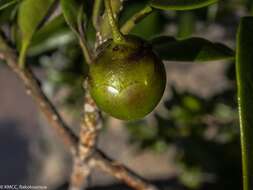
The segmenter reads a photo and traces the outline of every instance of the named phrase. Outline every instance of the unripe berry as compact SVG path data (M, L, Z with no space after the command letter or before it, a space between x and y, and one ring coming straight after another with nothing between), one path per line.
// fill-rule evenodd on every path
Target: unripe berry
M91 95L100 109L114 117L124 120L135 120L143 117L152 111L159 102L163 94L166 83L166 75L164 66L162 62L152 50L151 46L138 37L127 35L129 36L125 36L125 43L120 44L109 40L100 46L98 55L93 64L90 65L89 76L89 88Z

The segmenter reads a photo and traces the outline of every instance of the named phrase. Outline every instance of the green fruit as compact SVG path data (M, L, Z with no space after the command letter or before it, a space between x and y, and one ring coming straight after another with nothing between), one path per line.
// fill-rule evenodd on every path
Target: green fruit
M141 39L134 36L125 36L126 42L121 44L114 42L110 40L100 46L98 55L93 64L90 65L89 76L89 87L91 95L100 109L114 117L124 120L135 120L143 117L152 111L159 102L163 94L166 83L166 75L164 66L162 62L155 54L152 50L151 46Z

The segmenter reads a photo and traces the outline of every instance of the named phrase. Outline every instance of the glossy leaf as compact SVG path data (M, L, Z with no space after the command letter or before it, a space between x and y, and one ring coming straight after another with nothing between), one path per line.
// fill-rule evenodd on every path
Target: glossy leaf
M253 36L252 38L253 30L253 17L245 17L241 19L237 36L237 41L236 64L237 83L238 89L238 95L239 111L241 135L242 156L243 162L243 178L244 190L253 190L253 162L252 164L253 156L253 119L252 115L253 111Z
M21 0L1 0L0 3L0 10L4 9L18 2L19 1Z
M218 2L218 0L152 0L150 4L152 7L165 10L190 10L204 7Z
M71 28L72 30L78 34L79 33L83 23L85 19L84 16L84 6L83 2L85 1L75 0L61 0L61 6L64 17L67 23Z
M163 60L172 61L196 61L200 62L207 61L212 61L224 59L230 59L234 58L234 54L233 50L222 44L218 43L214 43L209 41L202 38L197 38L195 37L182 40L178 40L173 37L165 36L161 37L159 37L152 40L151 41L152 44L154 49Z
M27 50L31 41L32 37L40 24L47 14L54 0L23 0L21 4L19 9L18 20L18 24L20 28L22 37L21 48L19 63L22 67L24 64L24 62Z

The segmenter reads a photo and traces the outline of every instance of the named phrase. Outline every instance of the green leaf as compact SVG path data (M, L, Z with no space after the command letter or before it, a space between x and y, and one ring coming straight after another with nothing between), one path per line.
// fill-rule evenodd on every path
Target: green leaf
M1 0L0 3L0 10L4 9L18 2L19 1L21 0Z
M21 67L23 67L25 63L25 59L26 53L31 41L32 37L47 14L54 0L23 0L20 6L18 16L18 24L20 28L22 38L20 55L19 59L19 63Z
M253 116L252 118L253 110L253 36L252 38L253 30L253 17L245 17L241 19L237 35L236 67L238 93L239 113L240 121L242 154L243 164L243 178L244 190L253 190L253 161L252 163L253 157Z
M165 10L190 10L204 7L218 2L218 0L152 0L150 4L152 7Z
M178 40L173 37L166 36L162 36L151 40L151 44L152 44L154 49L163 60L172 61L196 61L200 62L207 61L212 61L224 59L230 59L234 58L234 54L233 50L222 44L218 43L214 43L204 39L195 37L182 40Z
M67 23L74 32L78 35L79 35L80 29L82 29L83 26L81 25L83 24L85 20L84 7L84 1L76 0L61 0L61 5L63 14L65 19Z
M16 24L15 19L17 14L18 6L18 4L13 4L9 6L2 10L0 10L0 25L8 23L12 23L13 26L15 21L15 26Z
M87 21L86 16L84 9L87 8L85 2L87 1L79 0L61 0L61 6L64 17L67 23L72 30L76 35L79 41L81 47L83 51L83 53L87 63L91 63L91 54L88 47L84 33L84 24L86 24L87 26L86 19Z
M74 40L74 36L73 34L67 26L65 21L62 15L59 15L49 22L34 34L32 41L29 48L28 53L30 55L36 55L56 48L64 45L69 42Z

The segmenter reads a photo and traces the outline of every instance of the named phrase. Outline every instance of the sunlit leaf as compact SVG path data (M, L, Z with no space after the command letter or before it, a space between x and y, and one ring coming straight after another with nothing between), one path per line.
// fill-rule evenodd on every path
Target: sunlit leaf
M204 7L218 2L218 0L152 0L150 4L152 7L165 10L190 10Z
M20 56L19 63L22 67L24 65L25 55L26 57L26 52L33 36L38 27L47 14L54 0L23 0L20 6L18 16L18 24L20 28L21 32L22 39Z

